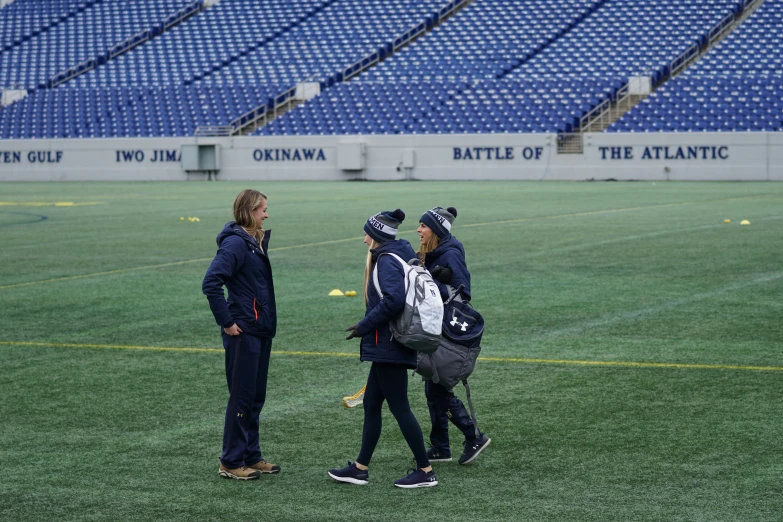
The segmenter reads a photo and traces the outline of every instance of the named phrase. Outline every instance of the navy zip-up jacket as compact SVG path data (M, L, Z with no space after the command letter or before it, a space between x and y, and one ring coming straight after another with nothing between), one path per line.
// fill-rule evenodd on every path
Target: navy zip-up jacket
M430 271L437 266L452 269L452 277L449 285L456 289L463 285L465 286L460 295L464 301L470 301L470 274L466 266L464 247L453 235L449 235L446 239L441 240L438 247L425 255L425 267ZM442 299L445 301L449 298L448 290L445 285L435 279L435 281L440 290Z
M267 229L260 249L257 242L243 228L232 221L226 224L217 237L218 251L205 276L202 285L202 291L206 295L217 324L225 328L235 323L247 334L257 337L274 338L276 331L276 307L271 265L267 254L271 231ZM228 289L228 300L224 297L223 286Z
M403 312L405 304L405 288L404 271L399 261L390 256L378 257L384 253L395 253L406 262L417 257L409 242L405 240L396 240L383 243L376 249L371 251L373 268L378 263L378 277L383 299L378 295L373 282L371 273L368 288L368 295L365 318L358 323L357 330L361 336L360 355L361 361L401 364L414 369L417 365L417 355L415 351L402 345L392 338L388 322Z

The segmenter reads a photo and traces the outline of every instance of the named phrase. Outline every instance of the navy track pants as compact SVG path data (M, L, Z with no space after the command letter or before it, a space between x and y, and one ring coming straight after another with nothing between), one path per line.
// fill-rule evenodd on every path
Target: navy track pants
M231 469L255 464L263 459L259 443L259 417L265 401L272 339L255 337L243 333L238 336L230 336L223 332L222 336L225 353L225 366L229 397L226 410L221 461L224 466Z
M474 424L462 401L454 394L453 390L427 380L425 380L425 393L430 414L432 429L430 435L431 446L441 452L450 453L449 434L449 419L464 434L466 442L471 443L475 441L475 431Z

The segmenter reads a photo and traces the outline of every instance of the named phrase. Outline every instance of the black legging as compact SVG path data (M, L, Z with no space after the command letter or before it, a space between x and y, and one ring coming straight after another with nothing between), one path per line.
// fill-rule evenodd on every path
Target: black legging
M426 452L422 432L418 423L410 408L407 391L408 376L406 367L402 365L372 362L363 401L365 414L361 450L356 462L368 466L381 434L382 422L381 410L384 400L388 402L389 408L396 420L415 458L418 467L423 468L430 465Z

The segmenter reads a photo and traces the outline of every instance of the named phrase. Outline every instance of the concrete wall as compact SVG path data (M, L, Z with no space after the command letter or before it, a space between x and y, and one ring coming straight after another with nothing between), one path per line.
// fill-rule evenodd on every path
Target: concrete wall
M204 179L204 174L186 174L180 163L182 145L219 144L221 167L218 180L345 180L349 179L398 180L409 178L433 180L480 179L511 180L574 180L614 178L620 180L783 180L783 133L598 133L584 135L584 154L556 154L556 136L543 134L272 137L31 140L0 140L0 181L94 180L171 180ZM345 170L340 167L351 164L365 166L360 170ZM363 147L364 157L357 156Z

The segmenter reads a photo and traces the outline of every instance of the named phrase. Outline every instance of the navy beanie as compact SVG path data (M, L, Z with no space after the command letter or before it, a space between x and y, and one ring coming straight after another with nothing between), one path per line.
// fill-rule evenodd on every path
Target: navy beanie
M399 226L405 218L404 212L399 209L392 211L383 211L369 218L364 225L364 230L371 238L380 243L395 240L397 232Z
M457 215L457 210L453 207L449 207L446 209L439 207L432 208L434 209L429 210L421 217L420 222L424 224L431 229L441 239L449 237L452 224Z

